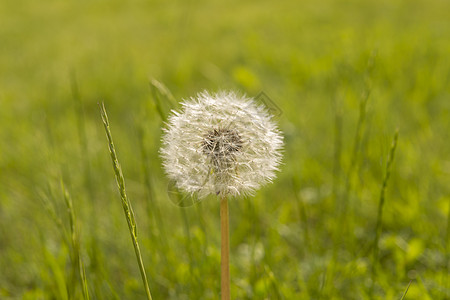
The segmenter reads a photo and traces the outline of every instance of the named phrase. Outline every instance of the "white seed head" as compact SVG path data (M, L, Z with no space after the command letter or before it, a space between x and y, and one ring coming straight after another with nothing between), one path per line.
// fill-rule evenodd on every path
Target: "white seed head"
M173 111L169 117L167 126L164 130L160 152L165 170L169 178L174 181L177 188L185 192L197 195L200 199L210 194L235 196L251 194L262 185L273 180L281 160L281 150L283 146L283 137L264 106L256 104L253 99L239 96L232 92L222 92L215 94L210 94L206 91L182 103L181 112Z

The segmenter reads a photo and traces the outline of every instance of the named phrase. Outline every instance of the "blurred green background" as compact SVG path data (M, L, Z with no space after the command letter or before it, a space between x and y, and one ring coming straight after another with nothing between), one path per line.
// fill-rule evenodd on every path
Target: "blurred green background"
M148 83L153 78L164 84L178 101L204 90L234 89L255 96L263 90L283 112L276 120L285 134L284 164L276 182L261 189L254 197L230 201L232 299L400 299L411 281L406 299L449 299L450 117L450 1L441 0L210 1L133 1L1 0L0 7L0 299L83 299L69 233L69 217L61 187L61 180L72 197L82 257L91 299L141 299L145 296L114 177L97 103L104 100L138 226L138 236L154 299L218 299L220 291L220 256L219 205L214 197L183 209L170 200L158 153L163 122L155 107L156 95L168 107L169 99ZM378 205L390 147L396 128L400 133L384 204L379 248L374 248ZM374 263L373 249L379 249L378 259Z

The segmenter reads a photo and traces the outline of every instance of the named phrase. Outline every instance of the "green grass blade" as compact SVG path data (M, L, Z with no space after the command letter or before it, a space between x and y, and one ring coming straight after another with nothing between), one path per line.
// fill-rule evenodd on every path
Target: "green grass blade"
M404 300L407 293L412 282L412 281L411 279L404 293L403 294L401 299L399 300Z
M61 187L63 192L63 196L66 204L69 217L70 228L71 236L72 249L73 253L72 255L73 265L77 267L79 274L80 281L82 287L83 299L88 300L90 299L85 270L84 264L81 256L80 249L80 241L76 229L76 220L73 205L72 199L69 194L62 180L61 181Z
M153 100L155 104L157 112L163 121L165 121L170 110L176 107L178 103L175 98L167 87L162 83L155 79L151 79L149 83Z
M137 238L137 232L135 219L131 204L126 194L125 183L123 175L116 153L113 141L108 118L104 104L103 102L100 106L101 115L106 134L107 136L109 149L114 171L121 198L124 211L129 229L134 248L142 279L148 300L152 300L150 289L148 283L142 258Z
M373 247L373 251L372 274L372 287L374 284L376 269L376 265L378 261L379 247L379 240L381 233L382 229L381 227L382 223L382 219L383 209L385 201L385 193L388 181L390 176L391 170L391 166L393 162L397 145L398 137L398 129L394 136L389 153L386 165L384 178L382 184L379 201L377 216L376 225L376 233L374 242Z
M117 157L110 129L109 122L104 105L102 102L101 109L101 114L107 137L109 149L115 175L116 175L116 182L118 186L121 197L123 208L125 212L127 220L131 230L134 237L137 237L137 233L135 220L134 213L132 209L129 201L126 194L125 183L122 171L119 163Z
M58 299L65 300L69 300L69 298L68 291L64 274L64 272L59 266L57 261L45 244L43 248L43 253L45 261L47 264L53 275L54 284L56 288L55 294L56 292L58 296Z

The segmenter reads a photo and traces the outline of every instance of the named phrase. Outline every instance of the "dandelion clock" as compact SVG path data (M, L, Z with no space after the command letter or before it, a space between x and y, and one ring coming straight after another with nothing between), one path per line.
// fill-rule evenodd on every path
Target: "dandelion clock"
M263 185L273 180L281 160L281 151L283 144L282 135L265 107L256 103L253 99L241 96L232 92L222 92L215 94L204 92L182 103L181 111L173 111L169 117L167 126L164 130L160 152L166 174L179 190L201 199L209 195L216 195L220 200L221 232L221 291L222 299L230 299L229 290L229 243L228 220L228 197L235 197L251 195Z

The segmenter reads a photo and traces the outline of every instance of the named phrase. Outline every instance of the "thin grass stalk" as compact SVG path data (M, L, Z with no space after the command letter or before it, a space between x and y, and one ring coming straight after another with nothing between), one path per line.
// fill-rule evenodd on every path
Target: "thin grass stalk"
M340 225L343 214L343 201L342 194L339 187L342 181L342 168L341 164L342 148L342 128L343 124L342 117L342 110L338 103L338 99L336 97L333 102L333 106L334 120L333 124L334 130L334 138L333 170L332 193L333 205L332 203L333 210L338 212L336 220ZM333 240L332 257L325 273L324 273L322 282L320 289L321 296L327 297L326 295L330 294L333 287L329 282L333 281L338 251L340 244L340 238L339 240L341 229L337 225L333 235Z
M192 240L190 230L189 219L187 213L186 208L183 207L179 209L181 216L183 220L183 225L185 233L186 249L187 255L188 253L189 265L189 269L191 276L194 276L194 272L193 267L194 261L192 247L191 242Z
M108 141L110 154L117 183L119 191L121 196L122 204L127 222L134 248L144 287L146 293L147 299L151 300L152 298L142 258L140 249L137 238L137 229L133 210L130 202L126 194L125 183L122 171L118 160L113 142L112 135L110 129L109 121L107 115L104 103L101 103L100 107L101 115L103 123L106 133Z
M269 293L268 298L273 299L281 299L283 298L278 287L279 284L273 272L267 263L266 265L265 263L264 268L265 278L268 279L264 281L266 290L269 291L270 289L272 290L274 295L273 297Z
M349 232L351 229L353 221L352 218L353 216L348 213L349 210L351 185L354 174L357 167L359 155L358 155L360 148L366 116L367 105L370 95L370 90L368 89L363 92L359 108L359 114L352 149L350 165L346 175L343 192L339 194L337 186L334 188L333 192L336 199L340 198L339 205L337 208L337 218L339 226L336 226L336 230L334 231L332 257L325 276L324 288L326 289L324 296L330 296L334 287L331 283L334 279L335 270L337 263L339 250L342 244L347 244L350 236L353 236ZM340 149L342 145L341 137L337 136L342 134L341 129L342 125L338 110L335 108L335 154L335 172L341 172L339 163ZM338 182L336 177L333 182Z
M85 121L83 109L83 104L81 99L80 92L77 81L75 71L72 71L70 75L71 83L71 87L72 97L74 101L76 106L77 124L77 129L80 142L80 151L85 154L88 153L87 139L87 135L85 125ZM84 164L85 171L87 178L86 182L90 187L91 183L88 180L91 179L91 175L89 165L85 159L85 166Z
M49 298L54 299L69 300L69 293L65 278L64 272L63 268L59 265L57 260L53 254L48 248L45 243L44 234L47 234L39 231L40 240L42 241L42 245L43 257L45 262L48 269L52 274L51 283L50 287L53 292L52 296L49 296Z
M144 181L147 193L147 200L148 215L154 220L153 224L153 228L150 229L153 235L159 237L160 242L165 244L164 247L168 248L164 238L160 238L166 236L164 223L161 215L161 211L155 197L150 168L149 162L149 158L147 152L144 141L146 137L144 126L142 125L143 121L136 125L139 138L139 145L140 149L141 159L142 172L144 177ZM155 233L155 230L159 230L159 234Z
M204 229L202 231L205 243L204 244L203 251L203 255L206 255L207 251L208 239L208 227L205 221L204 216L206 215L203 210L202 206L202 202L198 202L195 206L197 213L200 226Z
M350 201L350 193L352 189L352 182L354 174L357 169L358 165L359 153L361 149L361 145L363 138L367 114L367 106L371 93L371 80L372 72L374 68L377 51L373 50L370 54L364 74L364 88L363 90L359 108L359 114L354 138L350 164L346 178L344 188L342 200L340 220L339 224L343 224L342 228L341 237L346 237L351 236L348 232L352 225L353 219L353 215L347 213L349 209L352 209ZM343 125L337 124L335 126L341 126ZM345 218L347 222L343 222Z
M61 187L63 192L63 196L66 204L69 217L70 228L72 249L73 253L73 264L77 266L78 272L79 272L80 282L82 289L83 299L88 300L90 299L85 270L84 264L81 256L80 249L80 243L78 235L76 229L76 220L73 205L72 199L69 194L64 185L63 181L61 181Z
M370 95L370 90L363 91L362 99L360 103L358 120L357 122L353 145L350 166L346 178L343 199L342 197L343 202L341 210L341 218L345 218L349 204L349 200L350 192L352 187L351 185L354 173L358 164L359 152L363 134L363 130L366 118L367 109L367 105ZM345 224L348 222L344 222Z
M387 160L384 177L381 188L379 201L377 214L376 227L376 231L373 248L373 252L372 273L371 275L372 279L372 290L373 288L376 271L376 266L378 261L379 249L379 239L381 234L382 228L382 219L383 209L385 201L385 193L388 181L390 176L391 170L391 166L393 162L397 145L398 135L398 129L395 133L391 146Z
M412 281L411 279L406 289L403 294L401 299L399 300L404 300L411 284L412 282Z
M445 259L444 274L444 282L443 286L444 290L442 297L442 299L447 299L447 296L450 296L449 294L450 288L449 283L450 285L450 197L449 199L449 203L447 219L447 224L444 249L445 247L445 255L446 261Z
M42 201L42 203L46 212L52 219L54 221L62 240L63 240L66 245L67 245L71 244L68 238L68 234L63 222L59 215L56 213L55 208L50 199L49 198L53 198L52 192L50 186L48 186L48 195L44 192L40 192L40 198Z
M230 285L229 262L229 221L228 204L228 200L226 196L223 196L220 201L220 210L221 232L221 300L230 300Z
M297 179L293 177L292 180L292 185L294 196L296 201L299 218L301 224L303 235L303 242L305 246L305 252L309 251L310 247L309 229L308 222L307 213L305 205L303 201L299 195L299 184Z
M101 283L99 279L102 273L101 266L103 265L97 240L98 234L98 218L95 217L96 211L95 191L93 178L89 160L89 152L85 117L84 112L83 104L75 70L72 70L70 74L71 88L72 97L74 102L77 124L77 128L80 144L80 156L82 157L83 165L84 183L87 188L89 200L89 216L90 226L89 230L90 236L90 242L91 246L89 250L91 263L90 264L90 269L95 275L93 278L94 294L101 295Z
M168 113L170 112L170 110L178 106L178 103L173 95L169 89L162 83L155 79L151 79L149 83L152 96L156 109L159 115L163 121L166 121Z
M70 296L69 286L66 283L66 279L63 271L59 267L54 256L50 252L46 244L43 231L39 231L40 241L41 239L43 255L46 266L53 273L52 280L52 284L56 289L55 296L57 295L58 299L69 300ZM51 189L50 185L48 185L48 194L40 191L42 203L46 212L52 219L54 221L62 240L63 240L65 245L69 248L70 242L68 236L69 235L60 216L56 212L55 208L52 202L49 198L54 199Z
M341 181L340 176L341 178L341 167L342 145L342 124L343 126L342 110L338 103L338 99L334 99L333 105L334 119L334 142L333 148L334 152L333 157L333 172L332 193L335 206L338 202L338 187Z
M260 279L260 274L261 274L259 266L259 261L257 261L256 256L257 241L255 237L262 235L261 231L261 227L254 224L257 226L252 226L252 231L249 237L248 242L249 246L251 243L251 266L252 266L251 270L251 274L249 278L249 284L254 287ZM245 214L249 220L253 220L253 222L259 223L259 215L257 211L257 206L255 202L251 201L251 198L246 198L244 202L246 206L244 215Z

